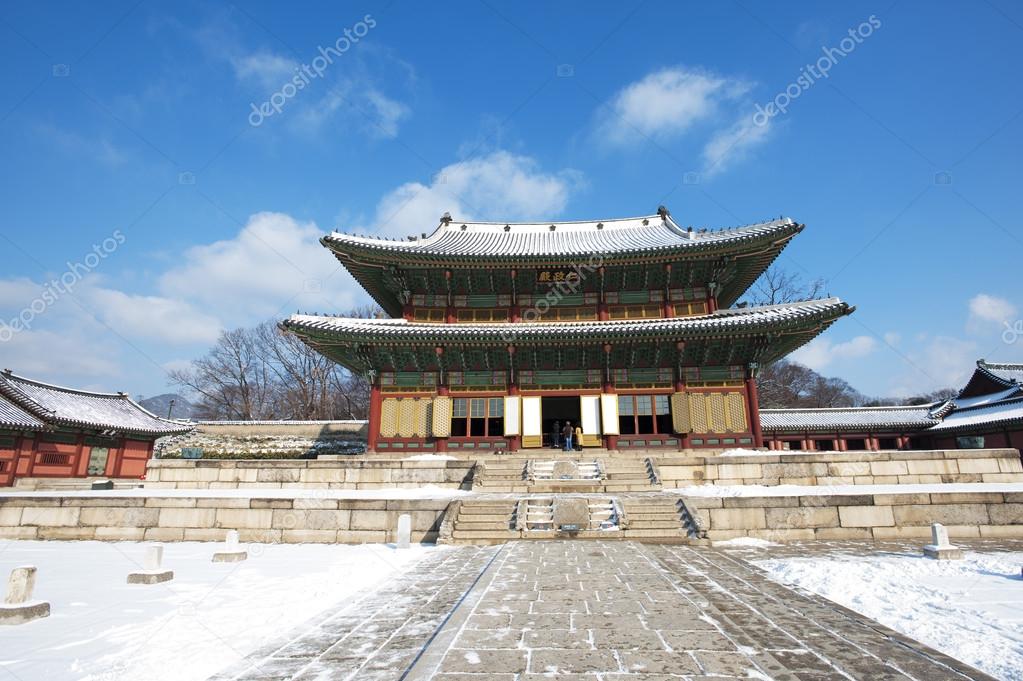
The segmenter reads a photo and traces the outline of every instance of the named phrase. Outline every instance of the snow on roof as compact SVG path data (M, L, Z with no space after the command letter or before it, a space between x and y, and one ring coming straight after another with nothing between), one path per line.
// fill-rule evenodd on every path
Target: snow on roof
M989 363L982 359L977 362L977 367L1005 383L1023 383L1023 364L1013 363Z
M473 337L497 340L543 338L554 335L563 337L617 335L640 333L663 333L741 330L745 327L811 318L821 314L846 315L853 310L838 298L824 299L769 306L738 308L720 310L712 314L690 317L627 320L524 323L454 323L410 322L402 318L392 319L361 319L308 315L293 315L284 324L287 328L345 332L355 335L384 335L392 337Z
M1005 400L992 404L965 409L957 409L948 415L938 424L932 427L930 431L947 431L965 428L1023 420L1023 398Z
M93 428L149 435L162 435L188 432L193 426L160 418L133 401L125 393L98 393L64 387L33 380L6 371L0 373L0 397L45 425Z
M0 396L0 426L8 426L23 429L35 430L43 428L45 423L20 407L2 396Z
M545 223L519 223L473 222L444 219L434 232L424 238L413 237L407 240L392 240L333 232L322 240L325 245L351 246L388 252L400 252L409 254L495 257L552 256L572 256L626 252L645 252L726 244L772 234L798 231L800 225L788 217L731 229L711 231L682 228L666 213L631 218Z
M852 430L859 431L871 429L894 428L918 428L923 429L939 422L938 418L930 416L931 404L920 406L897 406L830 408L768 409L760 410L762 430Z

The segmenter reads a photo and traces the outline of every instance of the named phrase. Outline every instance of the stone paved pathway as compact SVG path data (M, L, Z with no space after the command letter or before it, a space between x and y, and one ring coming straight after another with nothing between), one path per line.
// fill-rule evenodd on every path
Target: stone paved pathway
M847 679L940 681L990 678L981 673L824 599L803 595L769 580L764 574L728 551L627 542L527 541L486 549L463 547L420 567L401 583L306 627L306 631L250 657L248 668L216 679L393 679L403 681L528 681L553 677L570 681L772 678L779 681Z

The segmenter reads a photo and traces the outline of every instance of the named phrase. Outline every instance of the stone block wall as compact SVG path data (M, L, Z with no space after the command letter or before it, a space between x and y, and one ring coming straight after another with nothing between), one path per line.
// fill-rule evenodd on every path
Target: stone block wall
M70 496L11 496L0 496L0 539L147 541L223 541L228 530L238 530L242 541L260 543L379 543L395 540L398 517L405 512L412 516L412 541L434 542L449 499L371 500L307 497L285 498Z
M474 464L473 460L397 460L348 458L336 460L199 460L155 459L149 462L145 485L146 489L233 489L237 488L367 489L419 488L425 485L456 489L469 485Z
M735 456L717 456L682 458L656 458L662 484L666 489L705 484L728 485L830 485L915 484L981 482L1023 482L1023 466L1017 449L988 449L984 450L955 450L864 452L826 452L802 454Z
M755 537L779 542L803 540L834 540L857 539L863 540L930 539L932 523L943 523L953 538L1023 538L1023 492L977 492L965 493L931 492L927 493L713 498L686 497L686 505L700 517L710 540L724 540L740 537Z

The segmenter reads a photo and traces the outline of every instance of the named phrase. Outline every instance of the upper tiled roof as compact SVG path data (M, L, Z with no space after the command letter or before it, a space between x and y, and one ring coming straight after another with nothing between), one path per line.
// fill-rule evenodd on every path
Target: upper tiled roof
M18 376L8 372L1 372L0 377L0 398L47 425L88 428L144 435L162 435L188 432L192 426L160 418L140 406L123 393L98 393L79 390L48 384Z
M982 359L977 364L980 370L994 377L998 380L1007 384L1023 384L1023 364L1009 363L989 363Z
M798 324L818 320L825 326L839 317L852 312L854 308L835 297L780 305L729 309L702 316L632 320L522 323L444 323L410 322L404 319L360 319L326 316L294 315L283 323L284 328L295 331L323 331L353 340L396 340L443 341L460 340L504 343L610 337L652 337L746 333L770 330L789 323Z
M867 431L872 429L903 428L912 428L925 429L939 422L937 418L930 416L931 404L921 406L898 406L831 408L766 409L760 410L762 429L766 431L779 430L808 431Z
M496 259L518 259L668 252L710 250L715 248L771 236L786 238L798 232L802 227L788 217L737 228L715 231L696 231L678 226L668 213L647 216L599 221L577 221L546 223L511 223L444 221L429 236L398 240L358 236L335 232L323 238L323 244L338 253L355 252L422 256L425 260L441 257Z

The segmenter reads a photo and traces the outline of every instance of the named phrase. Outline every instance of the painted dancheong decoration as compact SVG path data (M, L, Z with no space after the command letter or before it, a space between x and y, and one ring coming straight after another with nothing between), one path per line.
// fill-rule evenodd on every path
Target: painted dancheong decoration
M561 446L570 432L573 449L666 449L751 447L763 445L754 376L758 365L778 359L812 339L854 308L835 298L761 307L736 306L736 302L804 226L788 217L716 232L681 227L663 206L653 216L595 221L508 224L459 221L445 214L433 232L399 241L332 233L321 240L391 318L360 319L298 314L281 324L315 349L371 380L368 448L374 452L455 451L478 453Z

